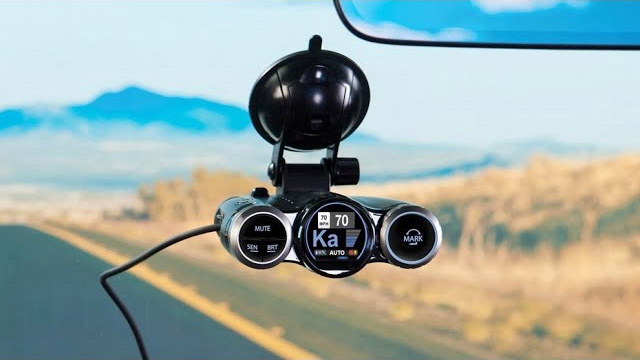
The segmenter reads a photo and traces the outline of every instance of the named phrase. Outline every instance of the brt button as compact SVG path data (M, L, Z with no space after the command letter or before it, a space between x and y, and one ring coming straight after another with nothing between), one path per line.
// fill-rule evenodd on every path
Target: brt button
M262 244L263 246L263 257L262 261L265 262L272 261L278 257L282 252L285 247L286 243L286 238L276 239L263 240Z

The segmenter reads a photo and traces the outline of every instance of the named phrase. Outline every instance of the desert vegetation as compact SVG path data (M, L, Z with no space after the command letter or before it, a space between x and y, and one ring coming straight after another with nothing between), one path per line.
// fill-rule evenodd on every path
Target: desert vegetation
M538 357L542 354L557 357L613 357L632 358L640 356L640 292L640 167L640 155L627 155L596 161L575 163L540 157L532 159L525 168L505 170L491 169L473 176L429 183L414 183L377 189L382 196L405 199L431 208L442 221L446 247L435 263L420 270L423 274L409 275L385 268L386 280L395 275L397 281L378 281L374 272L364 273L376 287L385 288L416 308L426 304L443 308L458 317L460 334L469 341L485 345L505 355ZM358 193L376 189L357 189Z
M255 178L232 172L209 172L203 168L197 168L192 173L190 180L177 179L158 181L153 184L140 186L139 196L143 204L143 209L142 217L156 221L173 222L182 222L196 220L204 221L213 217L212 208L226 199L230 197L244 194L248 195L252 188L259 186L267 186L267 182L262 182Z

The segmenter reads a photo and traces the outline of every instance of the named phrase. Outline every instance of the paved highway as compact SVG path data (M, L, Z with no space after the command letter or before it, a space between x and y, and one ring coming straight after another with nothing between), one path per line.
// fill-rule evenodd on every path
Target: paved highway
M98 275L110 265L52 236L26 226L0 226L0 359L135 359L139 356L129 329L117 309L110 301L98 283ZM272 359L276 356L242 336L215 322L185 304L131 275L124 275L113 282L139 323L152 359Z

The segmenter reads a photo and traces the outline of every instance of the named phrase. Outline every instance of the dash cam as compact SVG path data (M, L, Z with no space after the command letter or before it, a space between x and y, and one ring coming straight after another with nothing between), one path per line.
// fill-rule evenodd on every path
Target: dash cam
M371 262L384 262L405 268L416 268L427 264L437 253L442 241L442 229L436 217L428 209L396 200L371 197L348 197L329 191L333 185L354 185L359 182L360 172L358 159L338 157L339 143L354 132L363 120L369 105L369 86L363 71L350 59L338 53L321 49L322 39L315 35L310 41L308 50L295 53L282 58L266 70L253 87L249 107L251 119L258 133L273 146L272 160L268 167L268 174L277 192L271 196L265 188L255 188L249 196L232 197L223 202L215 214L214 223L220 226L219 236L224 247L243 264L256 269L272 268L284 261L298 263L319 274L328 277L344 277L354 274ZM308 151L326 149L326 156L317 164L290 164L285 161L284 151Z

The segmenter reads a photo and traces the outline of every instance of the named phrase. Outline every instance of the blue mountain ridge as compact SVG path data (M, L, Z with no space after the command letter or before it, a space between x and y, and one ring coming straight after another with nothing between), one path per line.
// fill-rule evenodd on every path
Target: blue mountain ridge
M502 168L507 168L516 164L493 154L487 154L476 160L464 161L443 166L417 170L406 173L391 172L382 174L362 174L361 180L367 182L380 182L403 181L418 179L441 178L455 175L472 173L489 167Z
M74 106L70 107L71 112L81 117L94 121L116 121L120 119L128 120L142 127L154 123L163 123L172 127L193 132L210 132L214 131L229 132L238 132L243 131L251 127L251 122L246 110L232 105L228 105L199 98L193 98L161 95L138 87L128 87L118 92L105 93L86 105Z
M12 129L21 130L28 130L36 128L42 124L40 120L31 116L25 111L21 109L7 109L9 110L0 111L0 131Z
M86 104L64 107L62 112L43 109L34 110L29 108L17 109L10 109L0 112L0 130L29 131L45 125L55 129L73 128L72 124L78 121L83 121L90 125L106 125L118 123L127 123L142 127L154 124L161 124L177 130L195 133L239 133L251 128L251 122L247 111L239 107L199 98L161 95L132 85L119 91L102 94L92 101Z

